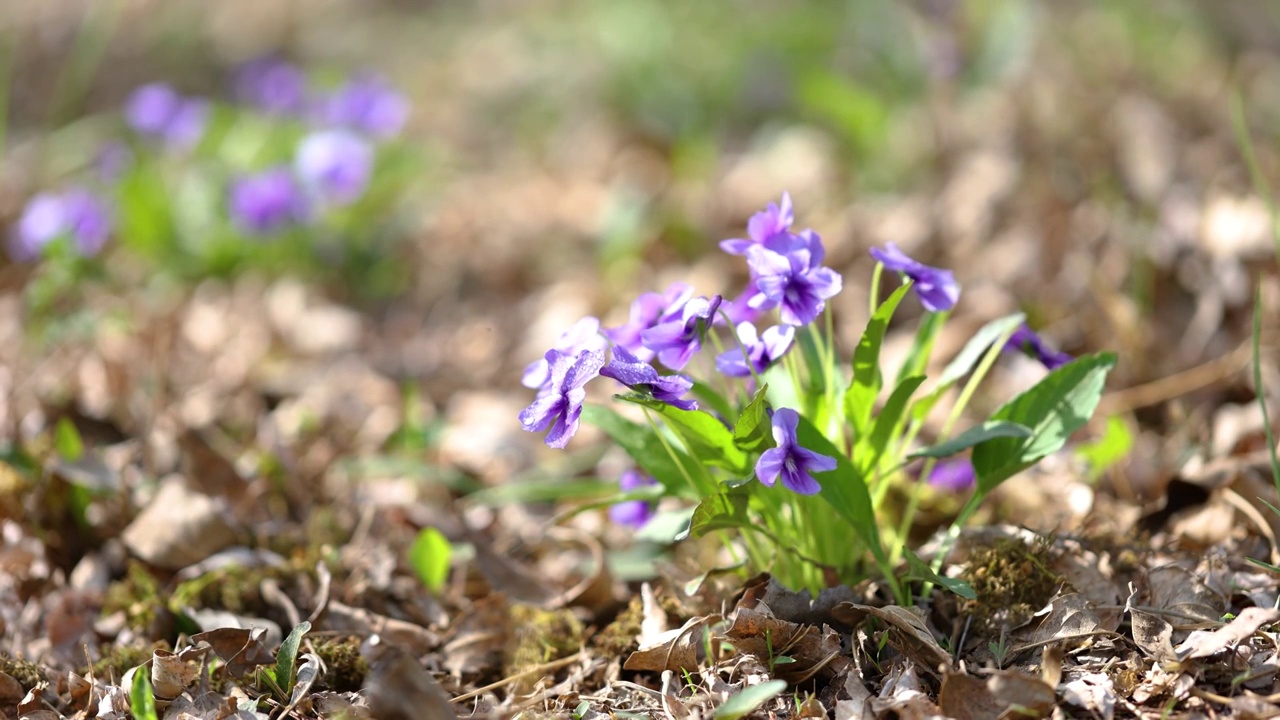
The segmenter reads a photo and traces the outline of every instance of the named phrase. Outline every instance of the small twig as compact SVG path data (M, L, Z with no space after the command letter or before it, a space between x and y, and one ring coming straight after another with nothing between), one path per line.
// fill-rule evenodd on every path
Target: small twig
M464 702L474 698L486 692L503 687L527 676L539 673L553 671L572 664L583 657L583 653L580 651L569 656L537 666L529 668L503 679L451 699L455 703Z
M1149 382L1107 394L1101 400L1098 410L1100 416L1120 414L1173 399L1221 381L1244 369L1248 365L1251 352L1249 343L1244 343L1231 352L1192 368Z

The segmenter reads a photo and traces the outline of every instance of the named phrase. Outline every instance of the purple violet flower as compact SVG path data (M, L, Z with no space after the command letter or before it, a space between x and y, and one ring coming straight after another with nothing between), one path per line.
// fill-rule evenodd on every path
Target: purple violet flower
M95 158L94 162L99 178L108 183L113 183L119 180L132 165L134 161L134 154L128 145L120 141L113 140L103 144L99 149Z
M203 99L183 97L170 86L164 83L151 83L137 88L126 101L125 118L128 125L138 134L150 137L161 138L171 147L182 149L193 147L203 137L209 112L209 102Z
M99 197L82 188L73 188L61 193L39 193L27 203L10 240L10 254L17 261L30 261L38 257L47 245L61 237L69 237L80 255L88 257L99 253L109 238L112 228L111 211Z
M534 402L519 413L519 420L524 430L531 432L538 432L551 427L544 441L550 447L559 449L565 447L579 427L582 404L585 399L585 384L599 374L604 362L604 351L583 351L576 356L565 355L553 349L547 351L545 358L550 368L551 377L547 387L540 391Z
M307 102L307 79L305 73L296 66L276 56L263 56L241 66L235 82L235 93L241 101L271 114L288 115L296 114L305 110Z
M634 390L650 396L659 401L680 409L690 411L697 409L697 402L692 399L681 398L693 388L693 381L682 375L660 376L655 368L646 362L640 360L621 346L614 346L613 351L614 359L599 372L603 376L612 378Z
M770 246L770 242L780 236L784 237L789 234L789 229L794 221L794 214L790 194L784 191L779 204L770 203L765 210L755 213L750 219L747 226L749 239L728 239L720 243L720 248L731 255L744 255L752 247L757 245Z
M735 298L725 302L722 308L730 321L735 327L739 324L744 322L755 323L765 312L750 307L750 301L758 292L754 286L754 282L748 285L746 289Z
M236 180L230 187L228 200L229 210L233 223L243 232L252 235L270 235L306 218L307 212L305 201L291 173L285 168L276 168Z
M344 130L326 130L310 134L301 143L295 156L295 171L308 191L324 204L335 206L347 205L358 199L367 189L372 172L374 156L373 148L368 142L351 132Z
M758 311L779 306L781 322L790 325L803 326L813 322L825 307L825 301L839 293L842 288L842 279L839 274L820 265L824 257L824 250L820 237L809 229L791 238L787 247L776 250L759 245L750 247L745 255L758 292L747 304Z
M607 340L600 335L600 324L597 318L588 316L581 319L560 335L552 349L560 353L573 357L584 351L597 351L602 352L609 347ZM532 389L542 389L547 387L552 377L549 363L546 358L539 358L526 367L522 376L522 385Z
M322 119L330 124L354 129L379 138L390 138L400 133L408 117L409 103L405 96L394 89L380 77L373 74L366 73L354 77L323 101Z
M1008 351L1021 352L1036 359L1048 370L1053 370L1074 360L1069 354L1052 349L1044 340L1027 325L1023 323L1012 335L1006 344L1004 349Z
M820 492L821 486L812 476L812 472L827 472L835 469L837 464L834 458L816 453L799 445L796 435L799 416L795 410L781 407L772 414L772 433L777 446L763 452L755 467L756 477L766 486L773 487L780 476L785 487L799 494L812 495Z
M922 264L902 253L894 243L887 243L884 249L872 248L869 253L889 270L904 274L914 282L913 288L925 308L932 312L939 312L951 309L958 301L960 290L952 272Z
M646 500L630 500L617 503L610 507L609 512L610 519L617 524L637 530L644 526L654 516L654 505ZM619 480L619 485L622 492L629 492L644 487L657 485L657 481L650 476L641 473L635 470L628 470L622 474Z
M706 329L713 321L722 300L718 295L711 298L701 297L690 299L684 305L678 318L663 322L641 332L641 339L644 346L657 353L658 359L667 367L674 370L681 370L701 347L702 336Z
M976 481L974 467L968 458L963 456L944 459L940 461L934 466L929 475L927 481L929 485L940 490L951 492L962 492L973 487Z
M716 367L722 374L732 377L747 377L752 375L752 368L756 374L762 373L774 362L781 358L790 348L795 336L795 326L781 325L770 327L758 336L754 324L747 322L737 324L736 333L747 353L745 359L741 348L733 347L716 357ZM749 368L747 362L748 357L751 363Z
M693 296L694 291L692 286L682 283L674 283L662 294L647 292L640 295L631 305L629 321L624 325L603 330L604 335L615 344L625 348L636 357L647 362L655 358L655 353L643 345L642 333L663 322L667 322L679 317L685 305Z

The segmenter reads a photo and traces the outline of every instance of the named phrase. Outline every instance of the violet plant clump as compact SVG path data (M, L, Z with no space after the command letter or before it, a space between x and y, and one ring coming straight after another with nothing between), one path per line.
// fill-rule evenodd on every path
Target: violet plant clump
M82 273L49 248L64 246L53 241L65 236L79 263L104 251L109 237L118 239L117 249L150 261L158 271L195 278L232 273L251 266L272 274L321 274L350 282L358 293L384 296L398 292L411 281L409 265L401 262L395 247L406 235L397 213L416 162L409 145L398 139L412 115L408 98L380 76L361 70L330 84L314 83L308 70L275 55L250 61L236 70L224 97L189 95L164 81L142 84L122 99L112 119L122 129L118 136L102 139L94 157L84 158L85 176L66 180L62 188L35 189L20 221L15 224L3 249L16 262L41 262L69 288ZM56 273L50 263L64 264Z
M546 445L564 449L582 422L594 425L624 450L669 501L654 517L669 515L685 528L667 540L711 536L724 543L725 562L771 572L789 587L817 590L835 580L850 583L877 573L901 600L908 592L907 580L933 581L964 593L963 584L943 578L912 554L906 543L920 498L927 492L970 493L954 524L957 529L1000 483L1062 448L1094 411L1115 356L1104 352L1073 359L1053 350L1026 327L1021 313L992 320L930 378L934 339L962 294L953 272L916 261L892 245L870 250L877 263L870 283L870 318L855 348L837 348L830 301L845 289L841 275L826 265L822 238L811 229L796 230L793 201L787 194L749 221L746 238L723 241L720 248L745 260L749 278L746 289L728 289L733 303L681 284L637 297L624 324L601 329L598 319L587 317L565 332L543 359L525 370L524 385L537 389L537 398L519 416L525 430L547 432ZM1031 353L1049 370L1037 385L1009 400L986 419L956 433L956 427L983 380L1005 350ZM890 375L882 365L880 349L897 310L908 294L915 294L924 311L905 361ZM627 476L611 516L628 527L655 511L650 499L636 506L637 481ZM617 405L588 402L588 387L598 375L618 381ZM902 277L901 285L882 299L880 289L885 269ZM904 510L885 502L894 485L905 487L909 501ZM940 424L932 420L942 398L954 395ZM652 523L645 528L672 527L675 523Z

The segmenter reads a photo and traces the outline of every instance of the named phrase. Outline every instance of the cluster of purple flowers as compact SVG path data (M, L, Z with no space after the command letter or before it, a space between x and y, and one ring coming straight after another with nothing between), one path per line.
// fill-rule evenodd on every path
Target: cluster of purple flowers
M379 77L370 73L359 73L334 90L320 92L312 89L303 70L275 56L252 61L242 68L236 82L236 97L266 113L299 118L316 128L299 142L291 167L279 166L236 179L228 191L230 215L238 228L250 235L271 235L297 223L305 223L322 210L347 206L359 200L368 188L372 175L376 152L373 140L395 137L403 129L409 110L407 99Z
M313 220L324 210L350 205L365 195L373 174L377 141L394 137L402 131L410 111L407 99L380 77L366 72L353 75L338 87L325 90L311 88L305 71L274 56L251 61L241 68L235 82L235 98L265 114L299 120L310 129L297 145L292 162L233 177L226 190L226 211L233 225L244 234L265 237ZM9 239L9 254L18 261L36 260L48 244L60 236L70 236L78 253L87 256L99 253L112 231L111 213L102 197L80 186L58 193L41 193L31 198ZM208 99L183 95L167 83L150 83L134 89L123 106L123 120L137 138L158 144L173 152L191 152L206 138L214 107ZM97 163L101 180L111 183L119 179L135 158L128 144L112 141L102 150Z
M781 201L752 216L747 225L748 237L725 240L719 245L728 254L745 257L750 277L746 290L734 302L724 302L720 296L696 297L693 287L676 282L663 293L645 292L632 303L626 324L601 330L599 319L586 317L564 333L544 357L525 368L523 384L538 391L536 399L518 417L525 431L548 431L546 445L563 449L578 427L587 382L597 375L607 376L653 399L684 410L697 409L696 401L684 397L693 389L693 381L682 375L661 375L651 363L655 360L673 371L682 371L700 349L710 328L729 317L737 344L714 358L717 371L736 379L760 374L783 358L792 346L799 329L812 324L842 287L841 275L822 265L825 255L822 239L812 229L793 231L794 213L790 196L784 193ZM761 454L754 471L761 483L772 488L780 479L784 487L799 494L815 494L822 489L813 474L835 470L836 460L803 448L797 438L799 415L793 408L771 410L771 430L776 445ZM924 307L931 312L949 311L959 299L960 288L951 272L919 263L891 244L871 250L871 255L887 269L907 277ZM1007 347L1032 353L1051 369L1071 359L1050 349L1025 325L1013 336ZM936 484L946 487L964 485L966 462L938 464ZM647 504L626 503L615 508L615 515L628 525L647 518ZM780 323L759 332L754 321L769 310L776 310ZM628 474L625 489L631 489L640 481ZM611 345L613 359L605 362Z
M78 254L87 257L93 256L100 252L109 238L113 224L110 209L101 198L83 187L74 187L59 193L43 192L32 197L25 207L9 240L9 254L15 260L25 262L37 259L48 245L61 238L68 238Z

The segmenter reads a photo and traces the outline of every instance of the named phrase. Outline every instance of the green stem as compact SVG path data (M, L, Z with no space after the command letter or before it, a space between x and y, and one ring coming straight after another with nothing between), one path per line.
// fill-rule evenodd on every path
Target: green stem
M701 498L709 497L715 494L714 487L708 492L699 482L695 481L684 464L674 450L660 428L652 417L648 408L642 408L646 419L673 462L680 470L690 488Z
M884 269L883 263L877 262L874 268L870 286L869 299L869 317L874 317L879 305L879 299L881 279Z

